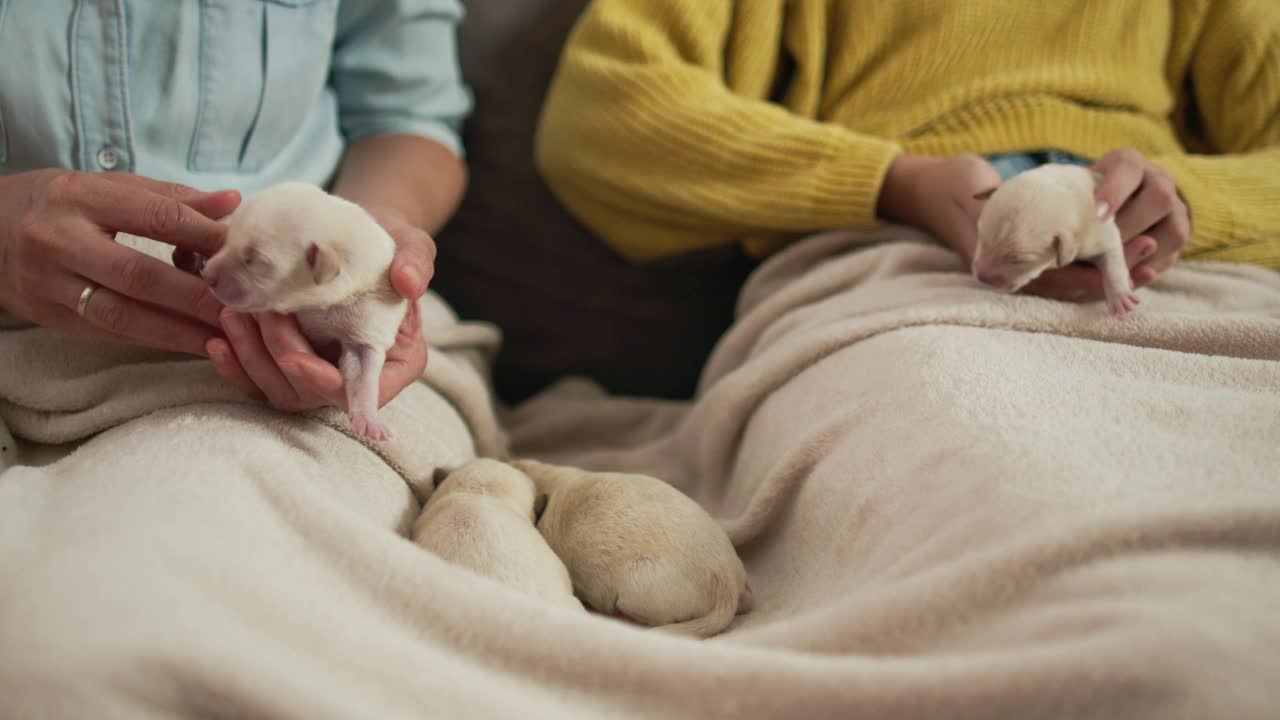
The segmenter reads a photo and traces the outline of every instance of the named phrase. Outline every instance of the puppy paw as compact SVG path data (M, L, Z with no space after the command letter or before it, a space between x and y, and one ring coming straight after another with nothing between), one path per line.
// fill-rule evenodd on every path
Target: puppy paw
M391 433L388 427L375 416L367 413L355 413L350 416L350 421L356 435L373 442L385 442L391 438Z
M1131 292L1117 294L1112 296L1107 299L1108 313L1114 317L1121 317L1133 311L1139 305L1140 301L1136 294Z

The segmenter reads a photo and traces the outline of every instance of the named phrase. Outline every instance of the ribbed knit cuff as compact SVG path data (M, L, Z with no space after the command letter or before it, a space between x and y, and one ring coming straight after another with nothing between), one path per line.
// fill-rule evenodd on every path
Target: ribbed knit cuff
M867 227L877 223L876 212L880 191L890 166L903 149L897 143L857 134L840 127L825 127L821 140L826 142L827 154L816 166L809 180L814 210L813 226L821 228Z
M1237 237L1237 225L1233 207L1243 198L1234 198L1223 192L1224 188L1232 186L1230 168L1223 167L1224 173L1215 173L1213 164L1195 163L1187 155L1160 155L1149 158L1153 163L1165 169L1173 176L1178 189L1188 207L1192 231L1192 237L1186 250L1188 256L1229 246Z

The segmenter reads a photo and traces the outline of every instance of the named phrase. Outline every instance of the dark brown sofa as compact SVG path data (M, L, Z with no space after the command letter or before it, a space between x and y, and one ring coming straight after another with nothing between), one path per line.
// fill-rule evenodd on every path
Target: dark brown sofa
M616 393L670 397L688 396L693 390L704 357L731 320L736 291L752 265L735 250L716 251L640 267L631 265L605 247L561 207L533 166L533 139L541 103L565 39L586 0L470 0L460 34L462 70L475 95L475 109L463 132L472 182L459 213L440 236L435 288L463 317L496 323L506 336L494 373L499 394L508 402L516 402L568 373L590 377Z

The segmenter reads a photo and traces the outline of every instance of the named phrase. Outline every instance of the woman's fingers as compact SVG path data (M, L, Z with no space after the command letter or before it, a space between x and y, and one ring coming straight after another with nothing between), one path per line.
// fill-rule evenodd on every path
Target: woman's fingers
M1153 283L1159 277L1160 271L1146 265L1142 265L1132 271L1131 278L1134 288L1137 289Z
M328 404L344 408L343 382L338 369L317 355L292 316L270 313L260 313L257 317L265 346L275 362L281 369L299 397L322 399Z
M103 172L94 175L95 179L99 179L147 191L185 202L192 197L221 192L236 192L231 190L217 191L213 193L208 193L181 183L165 181L138 174L123 172Z
M411 303L405 318L399 327L395 344L388 351L383 372L380 378L378 406L382 407L396 397L404 388L420 379L426 367L428 356L427 344L422 336L419 309L416 303Z
M390 270L391 281L394 289L404 298L415 301L424 294L434 274L434 262L437 251L434 240L428 233L395 217L384 217L374 216L396 243L396 251Z
M1184 211L1175 211L1152 229L1150 235L1157 242L1159 249L1146 261L1144 265L1161 272L1173 266L1177 261L1190 236L1190 224Z
M222 245L227 226L200 213L184 202L167 195L151 191L129 181L107 180L85 173L66 173L49 185L57 198L76 207L82 215L105 229L145 237L194 251L209 257Z
M219 338L210 341L206 346L206 350L218 375L249 397L262 402L267 402L267 397L252 381L235 355L234 350L227 341Z
M56 276L50 280L52 294L59 298L57 304L81 318L78 310L87 287L93 289L84 305L82 319L88 324L109 335L127 342L171 351L204 356L206 343L220 334L217 329L191 319L179 316L124 296L89 279L68 274Z
M1158 190L1149 185L1144 185L1116 215L1115 220L1122 239L1127 242L1148 231L1167 216L1171 209L1163 201Z
M1093 167L1103 178L1095 189L1095 198L1097 202L1096 212L1098 219L1104 222L1113 217L1120 211L1142 184L1144 177L1144 158L1136 150L1122 149L1105 154Z
M117 172L108 172L97 175L97 177L129 187L143 190L176 200L191 207L207 217L217 220L231 213L239 204L241 197L238 191L230 189L215 191L203 191L178 183L163 181L136 174Z
M1126 240L1132 238L1145 242L1149 239L1157 245L1155 250L1144 255L1136 268L1131 264L1131 278L1136 288L1155 281L1159 274L1173 266L1190 238L1191 228L1188 208L1179 193L1175 180L1169 173L1133 149L1122 149L1106 153L1094 167L1104 177L1096 191L1097 199L1111 204L1119 231ZM1138 184L1133 186L1134 178L1139 178Z
M1069 265L1065 267L1047 271L1025 287L1022 291L1033 295L1068 302L1091 302L1103 297L1101 274L1094 267Z
M234 354L244 372L255 387L261 391L271 406L281 410L294 411L306 408L306 404L277 364L264 344L259 326L252 316L227 310L222 313L222 323Z
M69 253L67 259L68 269L120 294L142 302L172 310L196 319L214 328L219 328L219 314L223 307L203 280L135 250L113 242L101 242L93 237L81 243L81 251ZM96 230L86 228L86 237L91 233L98 234Z
M1153 255L1158 248L1157 241L1149 236L1139 236L1124 244L1124 250L1127 267L1131 269Z

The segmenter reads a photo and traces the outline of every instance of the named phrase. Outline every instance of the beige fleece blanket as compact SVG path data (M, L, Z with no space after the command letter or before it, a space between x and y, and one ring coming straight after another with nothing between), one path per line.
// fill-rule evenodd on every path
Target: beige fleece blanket
M738 324L717 347L693 404L606 397L585 381L568 381L496 419L482 380L494 336L438 311L428 336L463 339L432 354L432 366L455 369L392 402L397 445L372 453L343 433L340 417L289 418L233 401L200 362L88 348L34 328L0 333L0 414L26 454L38 443L76 443L74 453L36 467L21 458L0 485L0 717L468 717L1265 718L1280 703L1280 275L1250 267L1188 263L1169 273L1127 321L1111 320L1099 308L996 295L964 277L955 258L912 232L888 227L873 233L835 233L800 242L761 267L743 293ZM403 538L433 466L480 453L501 455L508 443L515 453L591 467L647 471L667 479L720 517L747 562L757 606L724 635L706 642L673 638L604 619L541 606L427 556Z

